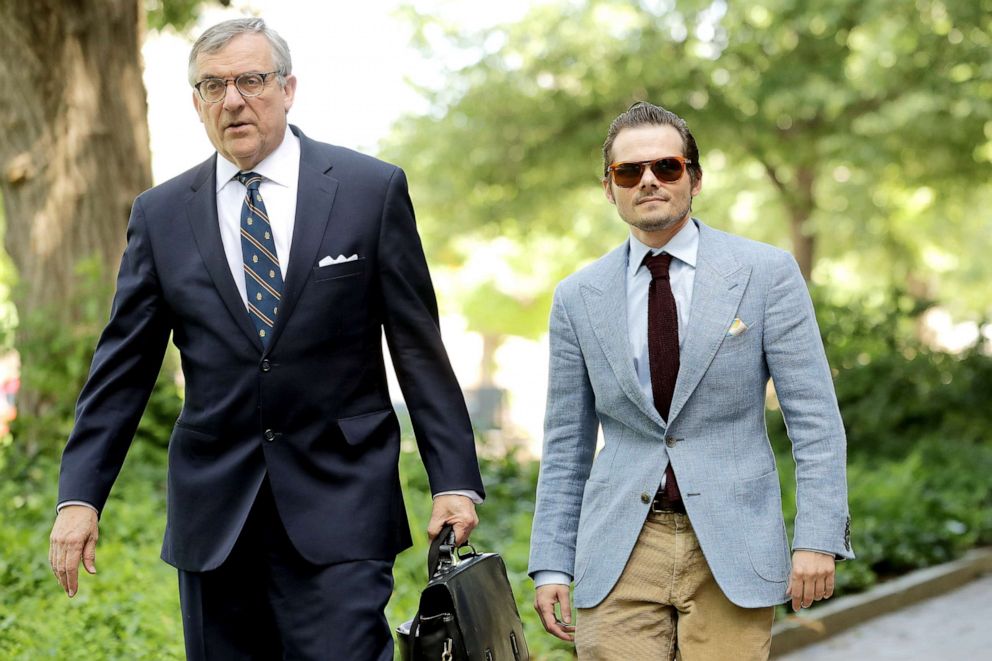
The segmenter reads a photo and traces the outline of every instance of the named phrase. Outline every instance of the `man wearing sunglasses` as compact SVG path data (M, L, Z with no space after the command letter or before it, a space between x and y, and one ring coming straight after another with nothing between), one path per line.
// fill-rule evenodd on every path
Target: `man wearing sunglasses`
M536 584L535 606L548 633L575 642L580 659L674 659L678 650L684 659L767 659L774 605L790 600L796 610L833 594L835 559L852 557L846 492L845 435L810 298L795 260L784 251L715 230L691 216L692 200L702 190L703 174L696 142L683 119L658 106L638 102L613 121L604 144L603 191L631 232L626 243L560 283L551 309L549 393L529 570ZM773 380L797 461L797 513L791 558L783 519L779 481L764 422L766 385ZM569 585L573 583L577 620L573 623ZM604 445L597 455L597 431L602 430Z
M434 536L449 522L462 542L478 522L474 505L483 495L470 421L439 334L437 307L402 170L353 151L313 141L286 121L297 87L286 42L260 19L237 19L210 28L195 42L188 62L193 104L217 153L189 171L140 195L134 202L110 320L100 340L62 461L59 512L51 537L50 564L70 598L78 591L78 562L93 573L98 522L158 373L170 334L181 355L186 398L169 443L168 516L162 558L179 569L179 589L188 659L283 659L392 661L392 638L383 610L392 590L392 567L396 554L412 543L397 471L401 435L387 385L382 346L385 335L435 497L428 532Z

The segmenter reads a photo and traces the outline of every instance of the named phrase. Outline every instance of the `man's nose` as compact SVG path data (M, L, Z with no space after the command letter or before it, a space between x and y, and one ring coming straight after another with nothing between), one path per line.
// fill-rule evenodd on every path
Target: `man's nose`
M661 183L654 174L651 167L646 166L643 171L639 185L640 188L661 188Z
M227 80L226 85L225 94L223 102L223 106L225 110L229 110L241 107L245 102L243 97L233 80Z

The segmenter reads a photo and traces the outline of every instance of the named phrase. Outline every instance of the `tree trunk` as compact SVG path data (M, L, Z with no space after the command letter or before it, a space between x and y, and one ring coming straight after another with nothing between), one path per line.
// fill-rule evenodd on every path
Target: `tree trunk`
M505 338L503 334L487 333L482 333L483 344L480 369L480 388L490 388L495 387L494 379L496 368L495 354Z
M69 326L80 315L83 304L78 295L85 290L79 271L83 264L93 262L99 279L108 284L115 275L124 244L126 223L134 196L152 184L146 103L140 48L144 30L144 4L138 0L38 0L31 2L0 0L0 133L0 184L6 216L6 248L20 275L17 299L20 322L17 339L26 371L44 355L23 355L33 329L41 324ZM37 402L27 380L18 405L22 413L32 414Z
M793 253L799 265L802 274L807 283L811 278L815 256L815 235L808 226L808 222L815 208L815 201L813 193L813 188L815 177L812 169L806 166L800 166L796 172L796 187L795 194L789 206L791 235L793 247Z

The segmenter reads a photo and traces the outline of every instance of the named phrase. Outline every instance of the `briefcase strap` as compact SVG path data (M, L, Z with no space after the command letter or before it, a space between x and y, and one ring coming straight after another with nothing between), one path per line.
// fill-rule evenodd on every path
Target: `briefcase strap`
M446 523L432 542L428 554L427 567L429 580L434 577L440 572L445 572L458 564L463 559L477 555L476 549L466 542L460 545L456 544L456 539L453 526ZM469 549L472 551L464 555L460 554L460 549Z

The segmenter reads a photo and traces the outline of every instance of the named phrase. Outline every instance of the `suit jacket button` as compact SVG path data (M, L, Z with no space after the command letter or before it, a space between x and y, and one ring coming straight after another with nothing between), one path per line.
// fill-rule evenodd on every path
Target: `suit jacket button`
M271 369L271 364L269 360L268 359L264 359L261 363L261 370L264 372L269 372Z
M648 493L644 492L640 495L641 502L645 504L647 504L651 502L651 497Z
M270 429L265 430L263 435L265 440L270 442L274 440L276 435L274 431Z
M677 440L674 436L668 435L665 440L667 447L675 447Z

